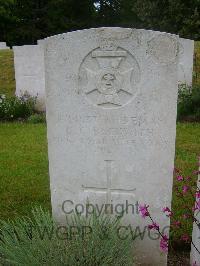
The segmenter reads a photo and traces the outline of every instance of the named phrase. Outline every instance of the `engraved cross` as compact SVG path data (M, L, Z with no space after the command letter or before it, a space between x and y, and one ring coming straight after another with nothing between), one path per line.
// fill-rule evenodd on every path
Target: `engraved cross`
M116 188L112 188L112 165L113 161L111 160L105 160L106 165L106 169L107 185L106 187L94 187L82 186L84 192L102 192L106 193L106 200L107 204L111 204L111 199L112 193L127 194L135 196L134 193L134 192L136 189L137 188L131 189L126 189Z

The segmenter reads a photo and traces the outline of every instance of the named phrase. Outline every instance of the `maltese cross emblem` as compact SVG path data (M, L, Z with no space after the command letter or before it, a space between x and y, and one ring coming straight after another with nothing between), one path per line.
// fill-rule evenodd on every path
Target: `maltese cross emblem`
M137 62L125 50L119 48L115 50L102 50L99 48L90 53L85 59L81 66L80 71L80 78L82 81L84 87L84 91L86 96L89 100L91 102L97 106L108 108L114 108L122 106L132 98L134 91L134 77L133 79L134 70L139 73L139 68ZM130 57L127 59L128 55Z

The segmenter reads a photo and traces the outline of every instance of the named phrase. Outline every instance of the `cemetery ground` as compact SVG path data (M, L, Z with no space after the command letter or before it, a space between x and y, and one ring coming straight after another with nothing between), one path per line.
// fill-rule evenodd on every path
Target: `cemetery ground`
M0 219L13 219L24 215L29 216L31 209L35 206L41 206L45 209L51 209L49 184L48 163L46 132L46 123L35 124L24 122L5 122L0 124ZM176 154L175 167L182 171L183 176L190 176L193 171L198 169L198 159L200 148L200 123L177 123ZM13 95L15 88L13 61L13 55L12 51L8 50L0 52L0 71L4 74L0 76L0 92L9 96ZM180 236L184 233L191 235L192 227L191 221L184 220L184 229L177 229L175 233L171 236L175 247L183 248L183 245L190 250L190 244L186 244L180 241ZM172 205L172 211L176 213L177 217L184 213L184 204L182 200L176 196L174 186ZM200 82L199 67L200 59L196 62L197 82ZM200 55L200 42L195 44L197 59ZM188 203L192 207L194 204L192 196ZM183 185L177 182L174 177L174 184L181 187ZM194 183L196 182L196 176L192 176Z
M40 205L45 208L50 209L50 193L49 188L48 163L46 133L46 125L43 123L35 124L19 122L11 122L9 123L0 123L0 194L0 215L1 219L13 219L19 216L25 215L29 215L32 207ZM175 167L181 169L184 176L189 176L197 167L197 159L200 149L200 123L178 123L177 126L176 153ZM172 204L173 204L173 211L178 215L184 211L182 200L175 196L175 190L174 192ZM184 224L184 233L187 233L191 234L192 227L192 223L187 221ZM175 241L178 239L183 232L179 229L173 237ZM191 197L190 205L192 206L194 203ZM177 184L176 180L173 182Z

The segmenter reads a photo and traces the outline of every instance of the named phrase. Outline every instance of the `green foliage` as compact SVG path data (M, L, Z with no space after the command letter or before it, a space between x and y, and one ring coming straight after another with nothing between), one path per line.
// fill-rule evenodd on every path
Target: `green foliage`
M60 33L77 29L86 28L93 23L93 18L95 15L95 9L93 4L93 0L82 0L78 3L74 0L60 0L56 1L52 0L14 0L13 2L6 6L6 11L11 15L8 15L9 18L8 25L5 24L3 28L0 23L0 36L1 32L5 32L4 38L10 45L14 45L31 44L36 43L38 39L42 39L48 36L54 35ZM1 5L0 8L1 11Z
M122 26L151 29L169 32L179 34L183 37L191 38L196 40L200 38L199 28L200 26L200 5L199 0L135 0L82 0L80 1L72 0L0 0L0 31L1 41L7 41L9 45L35 44L38 39L64 32L91 27L104 26Z
M137 24L139 27L168 32L179 34L182 37L194 39L199 39L200 35L199 31L200 21L200 4L199 0L142 0L136 0L132 2L132 10L137 13L138 22Z
M196 85L192 87L189 87L183 84L184 85L179 86L178 102L177 117L178 120L186 120L190 121L191 120L196 121L200 121L200 85Z
M191 225L194 221L193 220L194 212L192 208L191 207L191 203L193 203L193 208L196 204L195 203L195 194L197 190L198 181L198 176L196 172L198 171L198 167L195 167L191 172L187 170L187 174L184 170L184 175L181 169L176 169L175 173L174 174L174 181L173 185L174 189L173 197L177 200L173 202L173 215L171 219L171 223L172 227L170 233L170 235L173 240L172 244L174 247L182 246L187 243L190 250L191 246L191 245L190 241L184 241L182 238L183 235L191 235ZM183 193L183 189L185 185L188 189L189 190ZM184 207L180 208L176 208L179 203L181 207L181 203L182 203ZM176 226L175 225L176 221L180 221L180 225ZM177 179L178 176L182 176L183 180ZM190 234L187 233L190 232Z
M195 190L197 187L197 175L191 175L192 172L198 170L198 160L200 148L200 123L177 123L176 140L176 152L175 167L181 170L181 174L185 177L191 177L191 186ZM185 213L187 209L185 206L188 206L191 211L194 204L194 198L190 197L186 199L186 204L184 204L181 198L177 196L177 191L175 186L176 184L181 192L183 185L181 182L177 182L175 175L174 177L174 181L172 203L172 210L174 214L174 219L177 220ZM185 219L183 228L176 228L172 236L173 247L178 245L175 245L181 242L180 236L184 234L183 233L187 234L191 236L192 230L192 224L191 219ZM189 248L190 250L190 246L188 244Z
M14 26L14 22L16 21L15 15L14 17L12 11L14 4L14 0L0 0L0 31L1 41L9 41L10 34L7 33L12 31L12 26Z
M1 222L0 253L1 261L4 266L7 262L10 265L53 265L75 265L79 266L110 265L116 266L119 265L133 265L133 247L131 239L121 240L117 233L120 220L107 215L102 215L98 218L95 213L88 217L73 214L66 224L59 227L55 223L48 212L44 211L40 208L35 208L32 212L32 218L19 218L15 221Z
M0 120L5 120L10 121L18 119L24 119L30 116L34 112L34 108L36 99L34 97L30 97L29 95L24 94L23 96L19 97L14 96L12 97L7 97L4 95L0 95Z
M46 117L45 113L37 113L33 114L29 117L27 121L30 123L34 124L41 123L46 123Z

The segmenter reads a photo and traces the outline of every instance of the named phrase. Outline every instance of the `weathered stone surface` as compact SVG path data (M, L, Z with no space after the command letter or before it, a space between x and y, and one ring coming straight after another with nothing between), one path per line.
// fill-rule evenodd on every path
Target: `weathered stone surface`
M10 49L6 44L6 42L0 42L0 50Z
M189 39L180 38L179 41L179 61L178 80L179 84L185 84L189 86L193 85L192 84L193 74L193 64L194 46L194 41Z
M200 249L200 226L199 228L197 224L200 224L200 211L198 210L196 210L194 214L194 216L196 220L197 221L193 223L193 226L192 239L193 245L191 242L191 248L190 261L192 266L200 266L200 253L199 255ZM199 173L197 184L200 182L200 175ZM200 201L199 200L197 197L196 202ZM198 186L197 192L198 190L199 192L199 185ZM200 172L200 167L199 170ZM195 248L194 246L195 244ZM197 250L198 248L198 252Z
M152 31L120 28L98 28L78 31L54 36L44 40L47 114L49 162L53 215L58 222L65 222L66 210L74 209L76 204L97 203L100 209L105 203L113 204L115 213L117 204L128 204L146 203L150 205L151 214L160 225L164 233L168 234L169 219L164 216L161 209L166 206L170 207L171 202L176 126L176 122L178 59L178 37L174 35ZM167 255L160 252L159 245L159 240L151 240L157 238L157 233L148 233L147 228L143 240L137 239L135 249L137 260L144 265L166 265ZM124 224L132 226L133 230L139 226L142 233L149 221L142 219L135 207L134 214L132 207L128 207L128 213L124 217ZM67 200L72 200L73 204L67 204ZM127 226L127 233L131 233Z
M23 46L17 46L13 47L14 53L15 76L16 84L16 95L21 95L26 92L32 96L37 96L37 103L36 108L40 111L45 111L45 88L44 65L44 56L43 47L38 45L25 45Z

